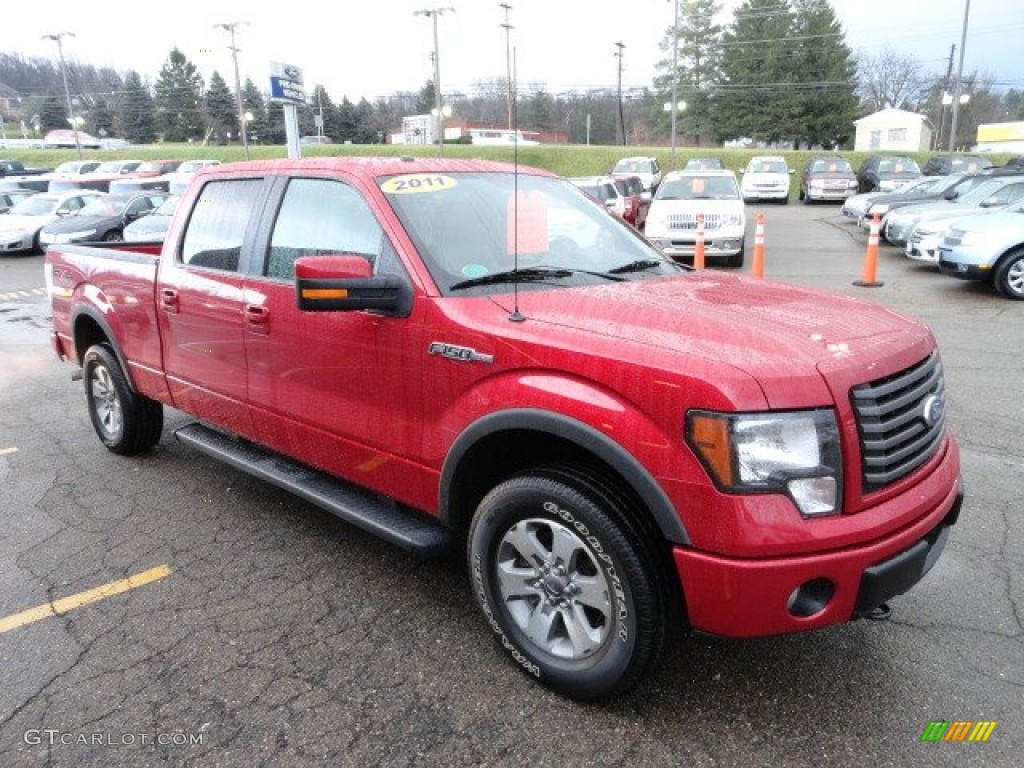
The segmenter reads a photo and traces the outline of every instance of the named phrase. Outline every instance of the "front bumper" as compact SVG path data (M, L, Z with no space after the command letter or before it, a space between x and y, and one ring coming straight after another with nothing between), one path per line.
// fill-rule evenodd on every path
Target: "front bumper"
M706 232L704 240L705 253L706 257L723 257L732 256L742 252L744 247L744 229L740 227L727 227L719 230ZM694 257L696 246L696 235L693 231L652 234L648 228L646 236L664 255L674 259L689 258Z
M939 557L947 541L950 527L957 521L963 495L959 479L924 516L894 534L855 547L804 556L758 559L736 559L675 546L673 554L692 628L726 637L757 637L816 629L842 623L867 613L889 599L903 593L920 581ZM928 478L920 486L929 486Z
M0 235L0 252L17 252L27 250L32 250L34 247L34 233L20 233L22 234Z
M939 256L938 246L941 239L939 235L927 235L925 236L915 236L906 245L905 253L907 257L915 260L932 264L938 264Z
M945 274L963 279L984 281L990 279L992 274L992 257L991 248L984 250L979 247L964 246L944 247L940 244L938 251L938 268Z

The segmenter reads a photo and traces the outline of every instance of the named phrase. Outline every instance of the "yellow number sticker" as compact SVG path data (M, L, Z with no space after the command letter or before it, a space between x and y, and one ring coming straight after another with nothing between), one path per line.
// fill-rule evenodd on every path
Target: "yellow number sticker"
M449 189L455 186L457 182L453 177L444 175L423 173L419 174L409 174L389 179L380 187L385 194L412 194L438 192Z

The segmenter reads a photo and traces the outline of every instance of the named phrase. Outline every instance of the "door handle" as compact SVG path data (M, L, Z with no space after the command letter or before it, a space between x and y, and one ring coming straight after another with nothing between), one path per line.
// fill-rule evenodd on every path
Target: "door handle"
M165 311L175 313L179 310L179 296L177 290L170 288L162 288L160 292L161 300L161 305Z
M258 305L246 304L244 311L246 324L253 332L265 334L269 333L269 328L270 312L267 307Z

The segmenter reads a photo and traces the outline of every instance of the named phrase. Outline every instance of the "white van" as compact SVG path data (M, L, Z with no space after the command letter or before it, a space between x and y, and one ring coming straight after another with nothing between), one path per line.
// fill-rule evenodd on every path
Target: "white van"
M698 227L698 215L703 213L705 254L707 259L723 259L725 266L742 267L744 262L745 234L745 212L735 174L729 170L701 170L697 171L674 171L666 174L653 199L646 220L645 235L663 254L677 261L691 261L694 254Z
M773 200L784 204L788 203L790 191L790 178L795 170L789 168L785 159L780 156L754 156L742 172L743 176L741 190L744 203L765 200Z

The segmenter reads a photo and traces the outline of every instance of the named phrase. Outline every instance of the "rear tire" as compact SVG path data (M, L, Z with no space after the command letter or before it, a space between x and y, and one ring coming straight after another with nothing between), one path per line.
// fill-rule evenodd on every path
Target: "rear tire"
M467 557L474 591L487 620L505 648L521 668L549 687L577 700L597 700L622 695L634 687L657 662L672 613L665 580L659 577L657 562L645 542L618 516L625 512L618 496L568 469L549 468L514 476L496 486L479 504L468 535Z
M1024 248L1017 248L1002 260L995 273L993 279L994 284L999 293L1005 298L1015 300L1024 300Z
M92 424L102 443L112 452L124 455L136 454L148 450L159 441L163 426L163 409L160 403L135 392L131 388L113 351L106 344L98 344L89 348L83 359L83 378L87 403Z

